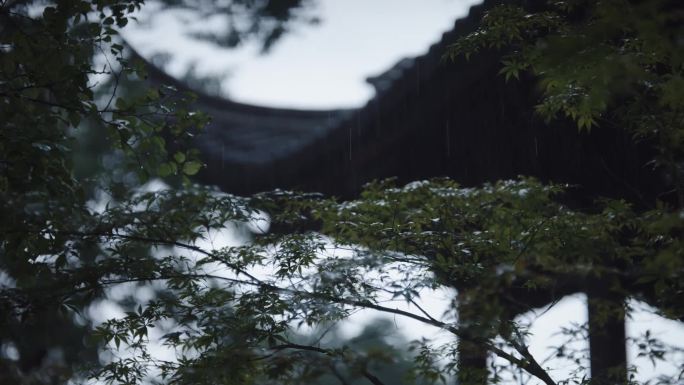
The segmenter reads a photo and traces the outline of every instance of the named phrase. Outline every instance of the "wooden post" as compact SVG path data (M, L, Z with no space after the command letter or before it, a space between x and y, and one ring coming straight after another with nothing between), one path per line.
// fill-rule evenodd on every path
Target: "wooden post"
M478 318L478 310L466 299L459 295L458 307L459 327L463 335L458 342L458 362L457 385L486 385L488 375L487 364L488 350L483 344L472 341L483 339L479 330L484 325L479 325Z
M605 276L600 281L592 282L587 293L588 301L589 335L591 374L591 385L615 385L626 384L628 377L627 370L624 295L611 289Z

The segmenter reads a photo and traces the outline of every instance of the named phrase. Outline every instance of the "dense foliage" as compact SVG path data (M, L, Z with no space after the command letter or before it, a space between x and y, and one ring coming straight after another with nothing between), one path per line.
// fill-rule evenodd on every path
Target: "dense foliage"
M82 324L74 324L71 309L80 310L87 302L84 289L96 283L101 276L114 273L99 268L105 245L84 235L88 231L107 232L106 215L94 211L89 203L96 181L75 179L73 156L77 151L77 136L87 124L97 128L100 137L107 138L114 152L125 164L99 187L115 196L124 196L130 187L169 168L187 176L198 171L200 164L193 153L181 150L172 156L167 153L167 143L186 142L206 119L200 114L191 114L182 107L188 97L160 89L150 90L135 98L119 98L116 87L102 101L95 97L98 75L114 76L115 81L138 72L122 56L123 45L117 44L115 26L122 27L128 22L127 14L140 7L141 2L81 1L62 1L55 3L4 1L0 4L0 147L0 261L3 277L0 299L0 338L13 359L8 360L6 352L2 361L3 382L14 382L19 369L31 378L48 356L56 360L51 375L55 378L70 376L69 366L62 367L60 361L74 362L93 354L82 354L87 349L71 343L88 330ZM108 58L104 67L94 68L93 57L97 52ZM117 218L119 224L133 218ZM185 231L176 226L172 231Z
M682 10L675 3L663 1L539 2L542 8L493 7L480 29L457 43L450 55L472 55L483 49L507 47L502 73L509 78L530 70L539 79L544 93L538 110L548 118L564 114L584 129L601 129L601 124L623 127L656 151L653 161L669 190L645 208L634 209L630 202L606 199L580 211L562 203L571 186L544 185L529 177L465 189L447 178L396 186L391 181L372 184L353 202L280 191L244 198L193 185L187 180L202 167L187 143L207 120L186 107L192 98L165 87L121 95L118 84L145 73L125 58L114 26L122 28L143 2L98 0L38 3L6 0L0 2L0 264L0 381L11 383L61 383L96 378L113 384L151 381L184 384L308 383L322 375L363 379L377 385L384 383L377 371L403 359L388 347L332 343L324 338L326 327L364 308L438 327L455 338L446 343L420 339L406 345L415 362L406 375L409 381L446 381L458 373L458 343L478 346L501 358L490 367L491 382L524 372L547 384L586 383L586 352L558 350L558 357L579 368L571 378L553 379L541 359L530 354L525 326L511 320L520 309L511 308L512 292L556 288L562 281L602 280L619 296L639 298L657 307L660 315L683 320L684 272L681 168L682 134ZM85 128L106 139L109 163L117 166L110 176L85 178L76 174L74 160ZM430 314L417 301L426 288L457 287L460 303L471 305L468 324L464 314ZM680 372L658 379L662 383L682 382L681 349L647 335L633 342L641 355L674 363ZM125 288L152 288L154 293L144 298L129 293L118 297L126 313L96 325L88 309ZM213 247L209 239L226 226L246 228L252 228L251 241L238 246ZM234 1L226 3L257 15L271 12L282 22L301 1L271 11L277 2ZM139 186L154 176L166 177L177 187L149 192ZM95 96L99 74L113 78L104 98ZM630 310L620 301L605 304L606 318ZM283 31L277 28L264 33L266 44ZM312 338L302 338L302 326L312 327ZM93 66L95 54L104 59L104 68ZM410 304L409 311L397 307L393 300ZM582 326L568 334L582 335Z
M684 26L684 10L679 1L661 0L639 1L617 0L597 1L572 0L568 1L535 1L536 13L518 5L504 5L495 7L487 13L479 30L464 37L451 47L448 55L454 59L462 55L467 58L480 51L490 49L504 49L501 73L507 79L518 78L526 72L537 76L542 97L536 109L548 122L558 117L566 117L576 121L579 130L595 127L617 127L633 133L635 140L647 142L658 150L650 166L663 169L671 180L680 208L683 204L681 174L682 151L684 147L681 124L684 111L684 91L682 73L684 66L684 51L681 46Z

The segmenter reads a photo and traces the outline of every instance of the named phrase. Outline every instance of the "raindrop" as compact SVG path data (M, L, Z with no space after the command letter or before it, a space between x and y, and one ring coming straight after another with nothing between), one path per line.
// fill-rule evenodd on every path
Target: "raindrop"
M416 82L418 96L419 94L420 96L420 75L421 77L420 68L420 62L418 61L416 61L416 71L417 75L416 79L417 83Z
M445 139L446 145L446 154L447 158L450 158L450 122L448 118L446 121L445 127L446 141Z
M379 109L379 102L378 100L374 100L372 104L373 106L373 113L375 117L375 130L376 138L380 138L381 123L381 119Z
M357 134L357 138L359 138L361 133L361 114L359 113L358 112L356 122Z
M352 157L352 129L351 125L348 126L349 140L349 161L351 161Z

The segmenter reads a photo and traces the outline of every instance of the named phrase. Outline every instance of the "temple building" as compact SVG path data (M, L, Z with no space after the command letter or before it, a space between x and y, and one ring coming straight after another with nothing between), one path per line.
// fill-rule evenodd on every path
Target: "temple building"
M198 95L197 107L210 115L214 119L197 143L208 167L200 174L203 182L216 185L230 193L245 194L277 188L296 189L349 197L357 193L362 185L374 179L397 177L402 183L431 177L450 176L466 186L526 174L545 180L580 185L593 196L620 196L636 202L654 194L655 176L644 164L649 157L636 149L629 134L617 127L600 127L590 132L579 132L573 122L559 120L546 124L533 111L538 98L533 79L506 82L500 74L500 53L485 52L470 59L445 60L444 55L448 47L460 36L476 29L484 11L496 1L485 1L476 6L422 56L401 60L385 72L367 80L376 90L375 96L361 108L329 111L274 108L245 104L195 91ZM149 75L156 81L187 88L177 80L152 67Z
M499 74L501 52L486 51L469 59L445 60L444 53L459 37L476 29L485 11L498 1L488 0L475 6L421 56L401 60L385 72L367 80L375 87L376 95L361 108L322 111L273 108L244 104L198 92L197 107L212 116L213 121L197 142L207 166L199 175L202 181L234 194L248 194L277 188L319 192L344 198L354 197L366 182L395 176L400 183L434 177L450 177L467 186L525 175L576 186L566 198L569 204L579 207L599 196L620 197L637 205L658 195L663 179L645 165L650 157L647 149L636 145L629 133L619 127L606 126L580 131L574 122L561 119L547 123L533 112L540 96L530 75L519 80L506 82ZM594 369L625 360L625 322L611 323L613 329L600 336L598 332L591 336ZM149 75L155 80L184 87L180 82L153 68ZM486 366L486 355L469 361L474 365ZM614 357L604 363L598 353Z

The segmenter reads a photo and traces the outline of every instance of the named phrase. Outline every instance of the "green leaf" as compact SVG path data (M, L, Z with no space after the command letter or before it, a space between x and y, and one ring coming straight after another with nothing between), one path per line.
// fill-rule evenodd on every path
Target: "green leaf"
M177 167L175 163L170 162L167 162L160 164L157 170L159 176L164 177L174 174L177 172Z
M195 175L201 169L202 165L199 161L189 161L183 165L183 173L187 175Z
M186 158L185 154L181 152L176 152L174 155L174 160L179 164L183 164L181 163L185 162Z
M148 100L153 101L159 100L160 96L160 92L156 89L152 88L148 90L146 96Z
M81 114L78 112L74 111L70 111L68 114L68 117L69 121L73 127L78 127L81 121Z
M128 105L128 104L124 98L118 97L115 102L115 107L120 110L124 110L127 109Z
M111 45L111 49L113 53L117 53L123 51L123 48L125 48L121 45L116 43Z
M55 262L55 266L58 270L66 265L66 255L62 253L62 254L59 255Z

